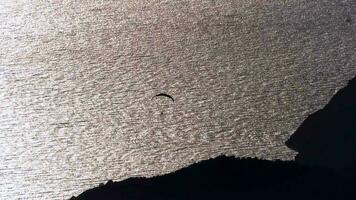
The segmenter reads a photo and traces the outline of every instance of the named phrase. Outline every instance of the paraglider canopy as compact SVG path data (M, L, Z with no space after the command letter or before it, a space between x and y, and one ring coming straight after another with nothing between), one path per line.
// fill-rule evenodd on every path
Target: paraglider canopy
M152 100L157 97L165 97L171 99L173 103L175 101L173 97L172 96L165 93L160 93L152 97Z

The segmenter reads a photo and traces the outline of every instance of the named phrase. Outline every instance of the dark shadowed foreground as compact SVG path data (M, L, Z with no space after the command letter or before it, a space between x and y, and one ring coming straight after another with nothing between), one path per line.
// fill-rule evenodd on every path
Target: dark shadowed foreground
M340 90L323 109L320 110L309 116L286 143L288 147L299 152L296 158L297 161L305 164L321 166L339 170L345 170L350 167L351 163L355 163L356 159L356 77L349 82L348 86Z
M321 168L311 168L300 165L293 161L269 161L254 159L242 159L230 157L219 157L217 158L202 162L176 172L163 176L151 178L131 178L121 182L109 182L105 185L87 191L76 198L71 198L77 200L102 199L118 199L122 200L131 199L215 199L219 198L230 199L271 199L347 199L353 195L352 190L356 186L351 176L345 177Z
M336 94L325 108L309 116L287 142L288 146L298 151L297 161L269 161L254 159L241 159L230 157L221 157L196 164L171 174L152 178L133 178L120 182L109 182L105 185L88 191L73 199L81 200L96 199L213 199L221 198L230 199L261 199L350 199L355 196L356 179L356 159L356 76L347 86ZM306 163L310 166L301 165Z

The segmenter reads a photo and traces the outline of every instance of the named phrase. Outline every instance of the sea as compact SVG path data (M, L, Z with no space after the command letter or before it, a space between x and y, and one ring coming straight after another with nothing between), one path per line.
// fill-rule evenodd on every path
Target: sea
M348 80L356 75L356 0L282 0L181 0L77 0L50 1L30 0L0 0L0 199L68 199L109 180L119 181L131 177L149 177L169 173L205 159L225 155L273 160L293 160L296 153L286 147L285 142L309 115L324 107L338 90L346 85Z

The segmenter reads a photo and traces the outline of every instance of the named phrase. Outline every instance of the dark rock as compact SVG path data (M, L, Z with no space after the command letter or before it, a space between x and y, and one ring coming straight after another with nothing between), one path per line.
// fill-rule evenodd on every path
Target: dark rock
M151 178L131 178L123 181L107 184L103 187L94 188L83 193L76 198L76 200L107 199L133 200L138 199L216 199L259 199L263 198L268 199L332 199L347 199L353 194L352 191L355 186L350 177L341 176L329 170L315 167L313 168L300 165L293 161L269 161L254 159L241 159L230 157L220 157L196 164L173 173L162 176Z
M349 169L352 164L356 162L356 77L349 82L348 86L339 91L324 108L309 116L302 124L286 143L288 147L298 152L296 157L296 161L304 164L321 166L330 168L338 171L342 171L347 168Z

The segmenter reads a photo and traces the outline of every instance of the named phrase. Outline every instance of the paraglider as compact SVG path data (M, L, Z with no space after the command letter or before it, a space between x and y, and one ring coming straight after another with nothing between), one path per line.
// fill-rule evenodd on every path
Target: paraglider
M160 93L152 97L152 101L154 98L163 97L169 99L174 103L175 99L170 95L165 93ZM162 115L163 115L163 112L159 113Z
M157 97L165 97L171 99L173 103L175 101L173 97L172 96L165 93L160 93L152 97L152 100Z

